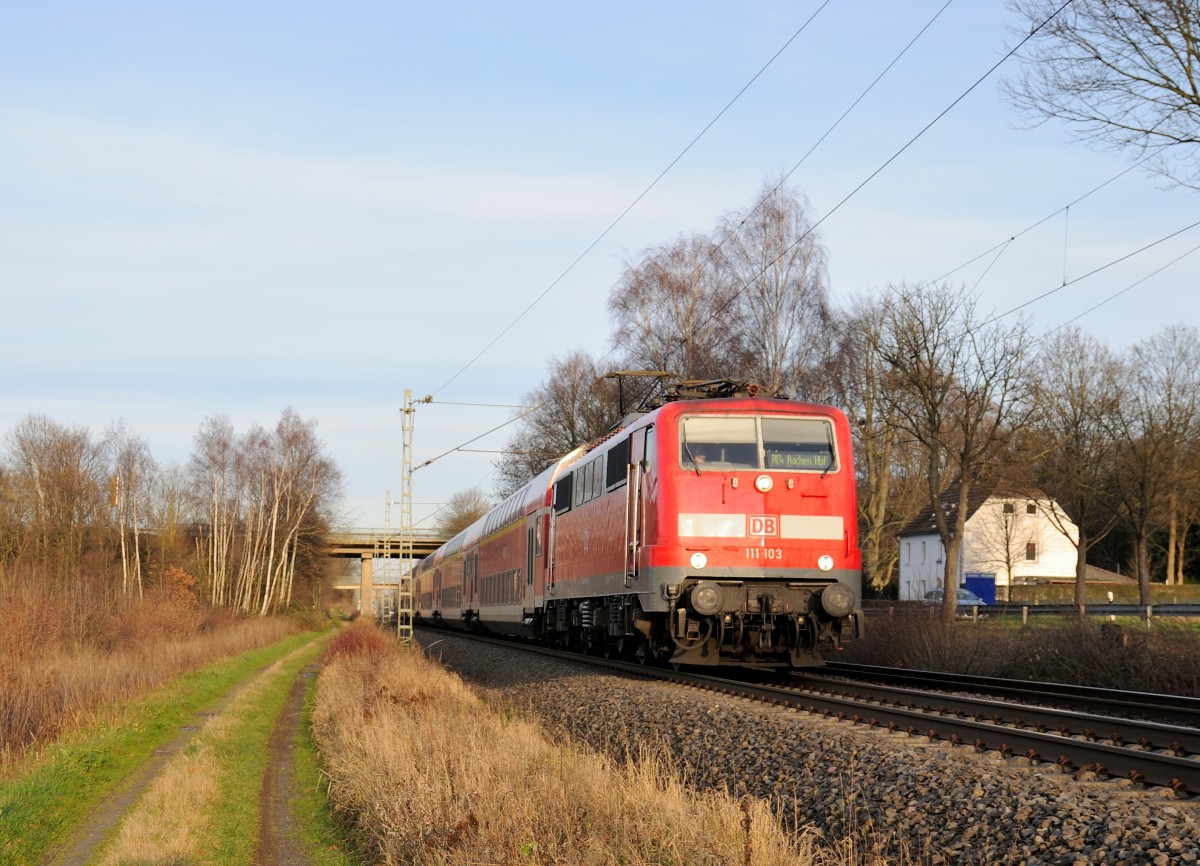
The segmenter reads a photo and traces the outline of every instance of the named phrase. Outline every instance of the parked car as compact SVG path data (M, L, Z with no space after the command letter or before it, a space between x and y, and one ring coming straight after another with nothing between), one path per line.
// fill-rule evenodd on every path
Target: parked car
M956 605L960 615L969 615L974 607L986 608L986 604L981 598L971 591L963 588L958 588ZM923 603L931 605L941 605L943 600L943 590L935 589L925 594Z

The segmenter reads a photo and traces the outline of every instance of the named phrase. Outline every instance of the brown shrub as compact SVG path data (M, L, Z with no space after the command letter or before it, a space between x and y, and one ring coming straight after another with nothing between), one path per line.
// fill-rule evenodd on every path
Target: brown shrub
M897 609L892 615L870 617L866 637L848 644L844 653L834 660L917 669L938 670L984 676L1000 676L1009 661L1009 635L1002 630L998 631L990 624L967 622L944 623L932 608Z
M287 618L240 619L227 612L211 611L166 590L148 593L144 601L105 598L84 588L77 598L52 597L23 586L0 587L0 760L0 774L28 752L46 745L72 726L87 724L101 705L113 705L139 696L166 680L223 657L278 640L295 629Z
M366 657L372 660L376 660L393 651L395 644L373 621L367 618L358 618L338 634L326 649L323 661L327 663L342 658Z
M1067 683L1118 689L1200 696L1200 670L1194 662L1200 655L1200 633L1191 624L1156 620L1148 629L1144 623L1119 623L1070 617L1037 618L1026 626L995 621L945 623L929 610L895 610L892 614L871 617L865 638L850 644L838 660L968 674Z

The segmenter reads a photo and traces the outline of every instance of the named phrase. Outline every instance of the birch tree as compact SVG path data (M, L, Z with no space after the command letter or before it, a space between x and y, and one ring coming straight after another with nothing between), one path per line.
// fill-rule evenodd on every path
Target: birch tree
M143 567L141 551L141 537L143 521L150 509L151 488L157 468L146 442L130 432L123 422L117 422L108 429L104 442L112 456L112 471L110 477L110 504L115 508L119 543L122 577L122 595L130 595L134 590L140 599L144 592Z
M735 316L734 291L727 276L720 270L720 257L713 242L705 235L693 235L643 251L638 261L627 261L620 280L610 295L608 306L614 325L613 343L626 367L668 372L682 379L711 379L731 377L730 367L741 363L742 349L738 342L738 329L731 324Z
M240 516L239 507L240 495L237 468L237 448L234 429L227 416L217 415L204 419L194 439L194 449L189 465L197 500L206 517L207 527L200 544L209 583L209 600L212 605L222 606L231 604L233 547Z
M720 232L720 249L725 277L736 294L721 318L731 334L731 346L743 352L740 375L760 384L769 392L807 399L816 378L810 374L828 363L832 318L828 295L827 254L814 230L807 199L780 180L767 180L751 208L725 216Z

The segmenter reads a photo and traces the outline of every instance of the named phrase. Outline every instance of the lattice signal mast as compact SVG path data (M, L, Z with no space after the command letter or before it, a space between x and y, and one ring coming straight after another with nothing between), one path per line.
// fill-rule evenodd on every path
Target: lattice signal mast
M413 445L414 409L411 389L405 389L402 413L402 476L400 496L400 535L399 572L397 590L397 642L403 646L411 646L413 639L413 618L414 614L412 572L414 552L413 537L412 449Z

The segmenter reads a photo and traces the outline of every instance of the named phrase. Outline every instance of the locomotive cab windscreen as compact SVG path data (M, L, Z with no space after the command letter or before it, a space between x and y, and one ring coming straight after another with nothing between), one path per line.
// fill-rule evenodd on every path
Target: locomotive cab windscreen
M680 423L680 467L701 472L714 469L731 470L811 471L826 473L837 469L833 426L827 419L820 418L725 416L685 416Z

